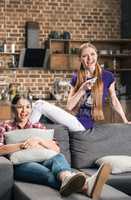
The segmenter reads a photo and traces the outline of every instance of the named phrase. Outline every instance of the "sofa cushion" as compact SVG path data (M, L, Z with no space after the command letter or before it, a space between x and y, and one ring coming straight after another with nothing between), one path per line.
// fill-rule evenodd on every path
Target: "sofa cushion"
M61 154L62 152L69 163L71 162L70 150L69 141L69 132L68 128L62 125L56 124L45 124L46 127L50 129L54 129L54 136L58 142L59 145L61 150Z
M110 186L114 187L119 190L131 196L131 172L127 172L127 173L111 175L110 176L109 181L108 179L107 184L112 185Z
M111 165L112 169L112 174L117 174L127 172L131 172L131 156L124 156L114 155L112 156L105 156L98 159L97 159L95 163L99 166L103 164L104 163L109 163Z
M72 166L75 168L81 168L92 167L95 163L96 160L101 157L109 155L131 155L131 125L121 124L99 124L95 126L95 128L91 131L92 130L88 130L81 132L70 132L70 142L71 156Z
M19 181L15 182L14 193L14 200L37 200L43 200L43 196L45 200L54 200L52 199L59 200L63 200L61 199L68 200L91 200L90 198L86 196L79 193L75 194L72 194L68 197L62 197L59 193L58 191L46 186L34 184L22 182L17 182ZM101 195L101 200L130 200L131 197L125 194L120 191L116 190L117 189L110 187L112 186L105 185Z
M58 153L50 149L47 149L43 147L41 148L36 148L26 149L15 152L10 155L10 157L9 157L11 162L15 165L16 165L28 162L39 162L47 160L58 154Z
M108 184L117 189L118 190L119 190L131 196L131 172L126 172L128 173L116 174L110 174L109 178L106 184ZM80 170L89 175L92 175L97 172L98 168L90 168L86 169L82 169Z
M90 198L84 195L78 194L72 194L68 197L62 197L58 191L47 186L35 184L22 182L17 181L15 182L14 193L14 200L45 200L63 200L91 200Z
M15 144L20 142L24 142L26 140L31 137L40 137L44 139L45 139L49 140L48 139L52 140L54 136L54 131L53 129L49 129L45 130L47 129L30 128L28 129L18 129L6 132L4 136L5 136L5 143L8 144Z

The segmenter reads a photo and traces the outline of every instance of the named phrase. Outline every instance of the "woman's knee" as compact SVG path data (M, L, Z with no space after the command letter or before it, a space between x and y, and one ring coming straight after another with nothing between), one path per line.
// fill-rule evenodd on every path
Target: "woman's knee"
M66 160L65 156L61 153L57 154L57 155L53 157L53 159L60 160Z

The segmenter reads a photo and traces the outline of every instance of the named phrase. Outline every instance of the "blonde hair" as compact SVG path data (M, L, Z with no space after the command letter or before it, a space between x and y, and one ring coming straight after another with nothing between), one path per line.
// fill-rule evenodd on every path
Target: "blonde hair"
M101 75L102 71L100 66L97 62L96 64L95 70L93 76L93 77L97 77L97 79L94 85L91 90L91 94L93 101L93 105L91 110L92 118L96 121L100 120L104 120L103 107L102 103L103 93L103 84ZM75 87L75 91L77 91L84 82L85 82L86 78L85 70L82 64L81 64L80 68L77 72L78 76L77 77L77 81ZM97 50L95 46L90 43L85 43L81 45L79 49L79 57L81 57L81 55L84 49L89 48L89 47L94 49L97 54Z

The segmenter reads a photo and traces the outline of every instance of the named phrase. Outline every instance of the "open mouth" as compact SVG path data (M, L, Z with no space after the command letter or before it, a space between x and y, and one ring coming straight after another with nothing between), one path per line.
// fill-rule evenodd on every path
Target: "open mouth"
M20 114L21 119L22 118L24 118L28 117L28 114L22 114L24 113Z
M93 60L91 61L87 61L86 63L87 65L91 65L95 63L95 61Z

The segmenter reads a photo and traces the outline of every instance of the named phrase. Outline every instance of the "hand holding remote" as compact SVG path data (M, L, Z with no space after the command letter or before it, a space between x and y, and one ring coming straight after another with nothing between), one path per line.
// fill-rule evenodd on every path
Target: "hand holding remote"
M93 77L95 78L92 78L86 81L82 84L80 88L82 90L86 90L84 91L88 90L91 90L92 86L93 86L97 79L97 77Z
M86 81L86 83L89 83L94 84L96 82L97 78L98 77L93 77L95 78L92 78Z

